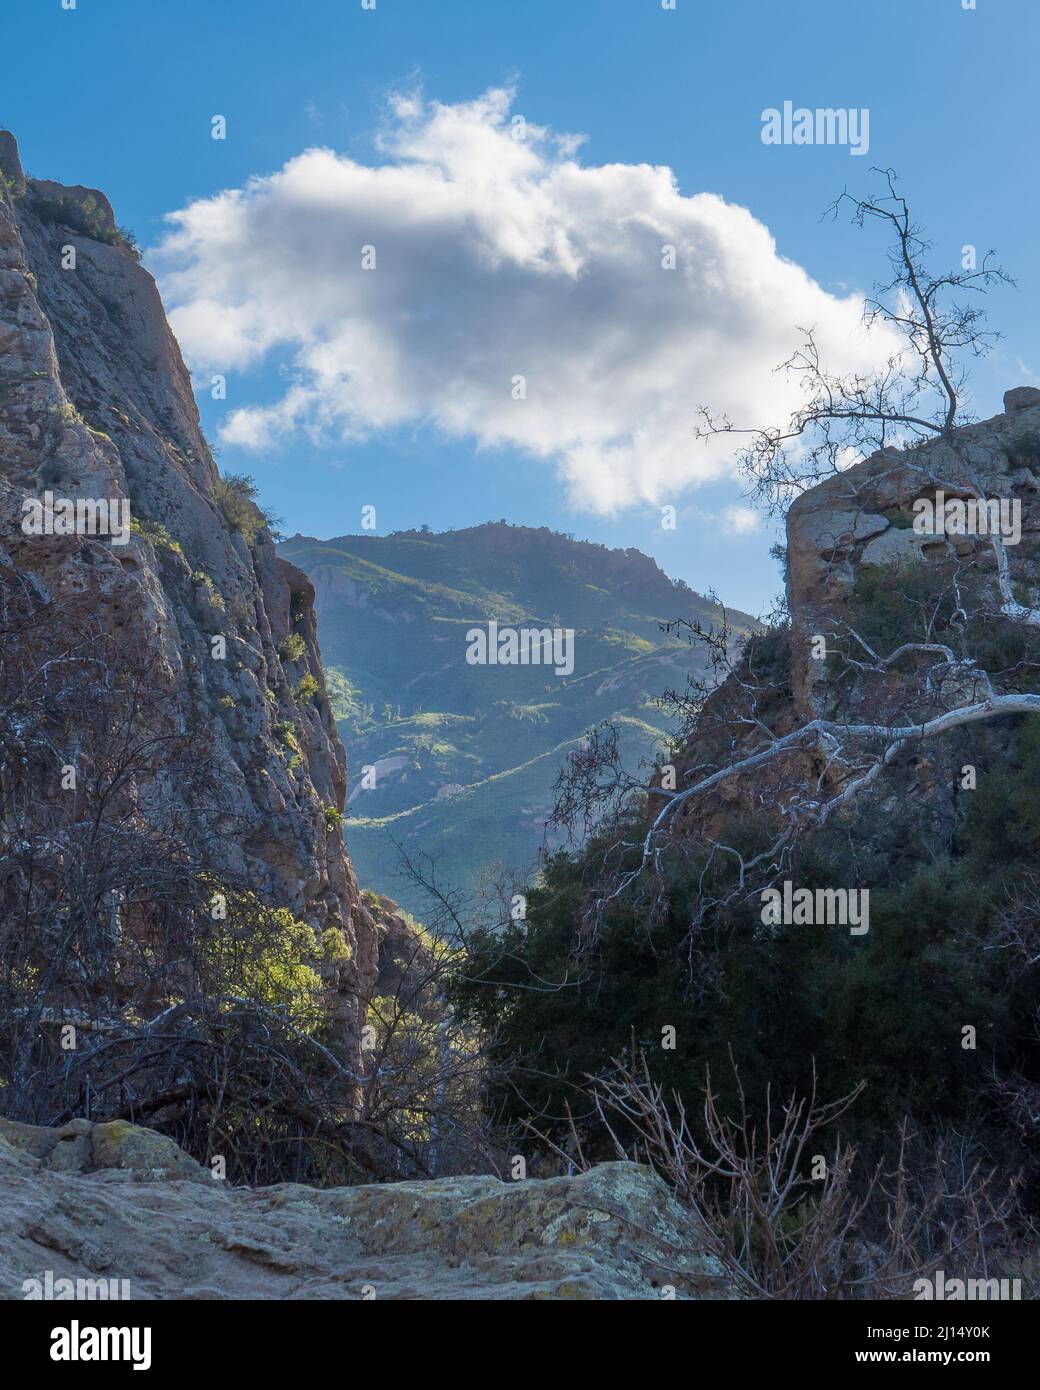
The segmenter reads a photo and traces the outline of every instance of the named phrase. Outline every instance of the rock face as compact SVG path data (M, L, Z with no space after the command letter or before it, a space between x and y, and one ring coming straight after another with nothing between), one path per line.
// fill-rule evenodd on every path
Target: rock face
M970 560L983 573L995 569L992 550L987 537L918 535L913 528L913 503L936 494L935 478L950 478L946 496L968 495L961 458L969 460L986 497L1016 500L1021 504L1022 536L1013 556L1015 573L1040 576L1040 390L1020 386L1005 393L1005 413L958 430L950 442L938 437L910 451L881 451L804 493L794 503L788 515L788 597L797 655L793 682L805 717L818 708L812 689L822 672L821 664L810 659L806 634L825 631L829 617L839 612L861 569L873 566L900 567L955 559Z
M919 534L914 528L914 504L920 499L967 497L966 463L985 497L1020 505L1021 538L1007 549L1019 603L1040 604L1040 390L1020 386L1004 393L1005 412L909 449L880 451L801 494L787 516L787 596L791 629L754 640L743 666L708 699L692 738L676 759L681 785L687 772L722 766L761 746L758 718L780 737L821 716L877 722L899 708L899 721L916 717L901 705L901 672L850 681L845 675L836 689L827 660L813 658L813 637L842 635L857 580L873 577L908 587L931 567L989 587L994 612L999 606L994 550L987 534ZM800 747L784 757L723 782L707 796L684 805L673 820L682 835L715 837L745 813L773 815L778 784L796 779L812 797L821 786L836 785L844 764L823 744ZM954 770L961 766L956 742L937 740L900 765L898 786L888 774L846 814L855 818L870 801L893 813L910 798L926 808L937 833L947 833L953 823ZM997 722L986 735L1006 751L1010 730ZM950 683L941 694L949 708L968 699Z
M321 1191L291 1184L264 1189L232 1189L213 1179L163 1136L128 1125L94 1125L78 1120L58 1131L0 1122L0 1298L25 1298L27 1281L81 1280L80 1296L92 1297L99 1281L120 1280L125 1296L135 1299L658 1299L671 1296L682 1299L731 1297L734 1293L701 1240L693 1222L651 1170L629 1163L607 1163L575 1177L508 1183L482 1176Z
M106 197L93 190L25 178L13 137L0 131L0 578L11 587L31 588L43 609L117 653L117 662L147 662L150 682L163 692L167 729L203 729L209 741L208 762L220 794L207 815L177 804L177 792L139 801L145 813L176 821L273 906L286 907L319 930L330 924L343 929L353 955L347 995L365 991L376 971L376 935L360 897L334 813L345 805L346 761L328 702L316 636L313 587L304 574L278 557L268 529L235 524L201 428L189 377L167 323L158 291L117 226ZM101 535L23 535L22 502L49 493L58 498L127 501L135 529L122 546ZM8 834L17 830L20 808L3 797L0 816ZM214 638L226 640L226 659L214 659Z

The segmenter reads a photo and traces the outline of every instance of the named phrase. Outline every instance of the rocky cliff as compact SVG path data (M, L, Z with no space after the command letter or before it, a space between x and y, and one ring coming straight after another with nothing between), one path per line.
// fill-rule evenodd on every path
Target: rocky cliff
M61 701L46 686L47 657L65 642L85 668L94 652L104 680L146 685L154 740L196 734L209 785L206 797L189 797L177 779L127 779L135 814L160 822L177 841L314 929L342 928L352 959L341 969L342 1019L356 1032L357 996L371 984L376 970L376 931L361 899L337 824L346 789L346 760L329 706L317 642L313 586L302 572L281 558L252 500L222 483L200 428L191 384L156 288L101 192L25 178L13 136L1 132L0 147L0 571L8 617L19 602L32 608L32 625L5 624L0 700L5 716L0 826L6 843L36 831L58 799L44 767L76 765L76 720L29 721L17 713L28 666L45 700ZM102 502L116 516L129 504L130 534L87 534ZM55 520L65 503L86 504L84 524L68 535ZM26 498L39 502L43 523L26 535ZM40 764L36 778L15 775Z
M807 716L818 710L827 668L812 657L809 636L834 628L858 580L871 571L916 573L948 565L992 578L996 569L992 548L985 534L935 533L915 526L915 502L934 499L940 489L950 498L971 496L975 484L986 497L1017 502L1021 509L1021 537L1010 552L1018 580L1040 577L1040 388L1020 387L1005 392L1003 413L981 422L966 424L946 438L939 437L911 450L882 450L802 494L791 507L787 525L788 604L792 617L797 657L794 676L800 711Z
M789 625L752 642L743 662L710 699L679 764L685 783L765 749L770 739L791 741L781 757L770 756L685 803L673 819L686 833L714 835L729 818L758 813L775 828L782 824L779 805L814 813L862 774L885 743L848 742L842 732L872 723L902 728L953 715L949 735L894 741L878 776L838 813L866 841L869 833L857 819L871 806L948 841L957 821L958 778L966 765L1000 767L1014 756L1015 730L1010 721L981 712L985 722L957 724L957 711L988 696L1031 691L1040 595L1040 389L1020 386L1005 393L1004 412L909 448L881 450L802 493L788 511L786 552ZM921 505L945 507L975 498L1015 515L1019 535L996 547L987 527L921 525ZM830 721L830 734L799 738L798 731L820 719ZM1006 557L1005 589L1000 587L1001 554Z

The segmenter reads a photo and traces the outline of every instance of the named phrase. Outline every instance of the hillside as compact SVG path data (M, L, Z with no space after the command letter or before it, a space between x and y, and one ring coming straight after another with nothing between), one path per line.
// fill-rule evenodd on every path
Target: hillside
M352 769L348 800L347 843L362 879L419 913L426 907L424 894L402 876L400 847L431 855L444 882L462 886L493 866L529 868L544 840L552 786L561 765L589 728L607 719L619 724L629 771L665 747L672 723L655 701L667 687L682 689L704 657L681 636L662 632L662 624L680 617L718 623L721 613L710 601L665 574L653 560L634 549L612 550L550 531L496 523L445 533L403 532L386 537L348 536L324 542L296 535L281 547L282 555L307 573L315 587L330 694ZM567 675L545 665L468 665L467 633L492 621L504 625L574 629L574 667ZM754 625L746 614L729 614L737 633Z

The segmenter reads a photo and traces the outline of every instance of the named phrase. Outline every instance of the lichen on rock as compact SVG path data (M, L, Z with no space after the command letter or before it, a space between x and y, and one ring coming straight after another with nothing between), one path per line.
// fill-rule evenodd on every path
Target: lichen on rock
M255 1189L232 1188L214 1179L164 1137L129 1124L90 1125L83 1120L54 1132L0 1121L0 1297L18 1298L24 1281L41 1277L44 1267L65 1278L105 1276L125 1280L132 1298L231 1299L235 1298L500 1300L703 1299L735 1297L734 1290L705 1244L693 1218L650 1169L631 1163L607 1163L573 1176L505 1183L493 1177L467 1177L321 1190L291 1184ZM81 1141L82 1167L54 1159Z

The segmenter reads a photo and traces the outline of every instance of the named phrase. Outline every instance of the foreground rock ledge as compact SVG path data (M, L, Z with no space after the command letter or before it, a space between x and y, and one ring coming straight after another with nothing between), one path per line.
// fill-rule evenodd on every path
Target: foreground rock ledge
M288 1184L262 1189L234 1188L215 1181L171 1140L121 1121L94 1125L80 1119L58 1130L0 1121L0 1297L21 1299L24 1281L34 1279L127 1280L127 1296L138 1299L359 1299L504 1299L661 1299L670 1284L679 1300L734 1296L715 1260L705 1253L692 1218L648 1168L627 1162L608 1163L576 1176L507 1184L490 1177L467 1177L326 1190Z

